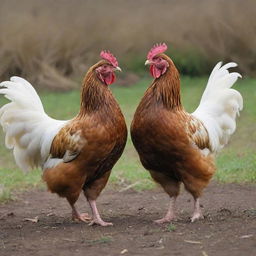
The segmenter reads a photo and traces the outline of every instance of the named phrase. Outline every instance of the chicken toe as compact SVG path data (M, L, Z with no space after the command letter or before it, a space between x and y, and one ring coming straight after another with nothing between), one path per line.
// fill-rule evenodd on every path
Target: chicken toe
M92 220L92 219L89 215L88 213L81 213L83 214L73 215L72 213L72 219L75 220L79 220L84 222L88 222Z
M155 223L160 224L168 222L175 221L177 219L176 216L175 212L175 208L176 198L178 197L172 197L170 203L168 210L165 216L165 217L162 218L154 221Z
M113 226L113 223L110 222L106 222L101 219L96 219L92 220L89 224L89 226L95 225L106 226Z
M75 207L76 206L72 206L72 220L77 220L85 222L88 222L92 220L92 218L88 215L90 214L84 213L80 214Z
M195 199L194 208L194 212L191 218L191 222L193 222L200 219L204 219L204 217L200 208L199 198L197 198Z
M154 221L155 223L160 224L166 223L169 222L177 220L176 219L176 217L174 216L166 216L162 218Z
M114 224L110 222L106 222L102 220L97 208L96 203L96 201L94 200L88 200L89 203L92 211L92 216L93 214L92 220L89 225L92 225L97 224L101 226L111 226Z
M203 219L204 219L204 215L203 217L202 213L201 213L197 212L199 213L194 213L192 217L191 216L191 221L192 223L196 221L196 220Z

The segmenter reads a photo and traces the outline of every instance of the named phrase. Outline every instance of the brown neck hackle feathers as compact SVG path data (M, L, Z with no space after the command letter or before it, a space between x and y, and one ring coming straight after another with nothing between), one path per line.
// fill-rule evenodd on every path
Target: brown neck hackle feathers
M80 114L78 115L83 115L97 111L103 109L104 111L108 111L111 107L116 106L117 106L117 104L108 86L101 82L97 77L95 69L100 66L105 64L108 62L105 60L101 60L89 69L87 73L84 78L83 83L81 95L81 101Z
M161 105L165 108L167 109L178 110L182 109L181 99L180 92L180 80L179 73L171 59L166 55L164 54L158 54L168 62L169 66L165 74L162 75L158 78L156 78L146 92L145 97L149 99L149 98L153 98L156 102L156 104Z

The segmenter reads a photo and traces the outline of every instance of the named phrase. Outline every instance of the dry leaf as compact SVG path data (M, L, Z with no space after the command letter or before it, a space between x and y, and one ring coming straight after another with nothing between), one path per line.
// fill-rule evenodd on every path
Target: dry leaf
M123 192L128 190L132 188L140 183L141 183L141 181L137 181L134 183L129 185L124 188L123 187L120 191L119 189L119 192Z
M253 236L253 234L250 234L246 235L240 236L240 238L245 239L245 238L249 238Z
M204 256L208 256L208 254L204 251L202 251L202 255Z
M203 242L198 241L186 240L183 241L188 243L195 244L201 244Z
M34 218L26 218L23 220L28 221L35 223L37 223L39 221L39 217L37 216Z
M5 218L6 217L10 217L14 216L14 213L12 212L8 212L10 213L4 214L1 216L0 215L0 220Z
M120 253L120 254L124 254L128 252L128 250L127 249L123 249Z
M63 238L64 241L72 242L76 242L76 240L75 239Z

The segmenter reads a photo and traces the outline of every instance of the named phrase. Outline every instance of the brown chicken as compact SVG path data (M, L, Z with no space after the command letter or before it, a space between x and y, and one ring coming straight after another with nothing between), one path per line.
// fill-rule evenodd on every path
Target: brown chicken
M239 92L231 88L239 76L241 75L237 73L229 73L228 68L237 66L235 63L229 63L221 67L221 63L217 64L212 72L198 108L191 114L187 113L182 106L180 96L180 83L179 74L174 64L170 58L163 53L168 47L164 44L160 44L154 46L148 53L146 64L150 64L150 72L155 79L145 93L136 111L131 127L131 136L135 147L139 154L142 164L150 173L153 179L162 186L166 193L171 197L171 201L167 214L163 218L156 221L158 223L168 222L175 219L175 202L180 190L181 183L183 183L186 190L191 193L194 199L194 212L191 219L192 222L203 217L200 207L199 200L203 190L209 182L215 171L215 167L213 159L215 153L217 152L227 143L230 136L235 130L236 126L235 120L237 115L242 108L243 103L242 98Z
M3 106L0 111L0 120L6 135L6 146L13 149L16 162L24 171L37 166L43 167L43 178L51 192L67 199L72 208L72 218L87 222L91 218L86 214L80 214L76 209L75 204L82 190L90 205L92 212L91 224L95 223L103 226L112 225L112 223L104 222L101 218L96 206L96 200L108 181L112 168L123 152L127 137L127 130L124 118L119 107L108 86L114 82L115 78L114 71L119 70L117 59L109 52L101 51L101 60L90 68L84 78L82 89L80 110L76 117L68 121L59 121L51 118L45 113L39 97L30 83L20 77L13 77L8 81L2 82L0 93L5 95L11 102Z

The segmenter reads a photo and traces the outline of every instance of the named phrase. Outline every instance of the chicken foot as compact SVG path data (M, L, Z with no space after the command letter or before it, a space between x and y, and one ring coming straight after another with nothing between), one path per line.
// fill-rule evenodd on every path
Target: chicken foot
M199 198L195 198L194 201L195 199L194 204L194 212L191 218L191 222L193 222L200 219L203 219L204 217L200 208L200 205Z
M96 203L96 201L94 200L88 200L90 206L92 211L92 220L89 225L92 225L97 224L103 226L111 226L114 224L110 222L106 222L102 220L97 208Z
M79 220L84 222L88 222L92 220L92 218L86 213L84 213L80 214L74 205L71 205L72 211L72 220Z
M170 203L168 210L165 216L165 217L162 218L154 221L155 223L160 224L173 221L174 220L176 220L175 208L176 200L177 197L175 196L176 197L172 197Z

